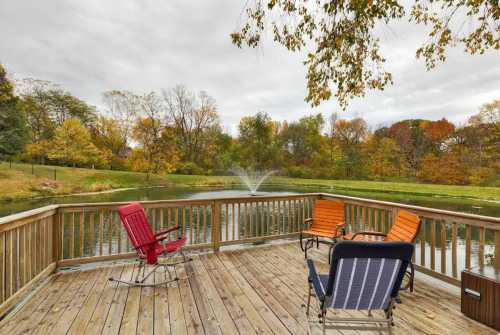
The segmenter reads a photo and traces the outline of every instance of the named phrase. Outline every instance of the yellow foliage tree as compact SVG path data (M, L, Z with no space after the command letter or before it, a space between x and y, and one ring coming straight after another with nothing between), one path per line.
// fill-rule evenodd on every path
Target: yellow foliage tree
M50 142L50 149L48 152L48 156L50 159L74 166L81 165L96 165L105 164L105 159L95 145L91 142L91 136L88 130L84 127L79 119L71 118L63 122L55 131L55 136Z

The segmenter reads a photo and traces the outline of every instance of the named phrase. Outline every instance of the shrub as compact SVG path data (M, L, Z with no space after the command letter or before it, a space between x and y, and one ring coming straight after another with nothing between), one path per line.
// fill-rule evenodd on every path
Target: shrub
M205 174L205 171L195 163L193 162L184 162L186 163L182 163L177 167L176 174L193 175L201 175Z

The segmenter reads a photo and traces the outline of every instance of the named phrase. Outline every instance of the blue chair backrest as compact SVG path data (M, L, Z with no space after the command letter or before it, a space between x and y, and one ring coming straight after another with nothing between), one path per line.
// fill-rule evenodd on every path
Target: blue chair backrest
M334 248L333 252L329 279L326 290L326 302L328 307L338 309L367 310L386 309L391 299L397 295L401 283L408 264L411 259L414 248L412 244L404 242L377 242L341 241Z

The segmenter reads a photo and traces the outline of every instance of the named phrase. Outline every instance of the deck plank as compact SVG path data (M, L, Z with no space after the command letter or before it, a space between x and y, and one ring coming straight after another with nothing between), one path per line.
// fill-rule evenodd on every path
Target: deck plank
M193 261L176 267L180 280L167 286L151 288L131 287L106 280L111 274L124 280L131 280L138 269L136 264L129 264L56 274L17 310L0 323L1 334L163 334L245 334L266 333L281 334L321 334L321 325L311 322L317 312L317 307L314 303L308 323L304 307L307 300L307 268L298 243L288 244L257 247L203 255L193 255ZM431 284L417 279L414 293L401 292L402 304L398 304L394 313L395 323L394 334L497 334L494 330L465 317L460 311L460 297ZM319 271L325 273L330 269L327 263L327 246L310 249L309 256L314 259ZM376 333L350 330L328 330L326 334L372 334ZM160 270L150 281L160 282L168 277ZM360 312L336 311L336 315L361 316Z
M210 278L228 311L237 327L239 332L243 334L256 334L255 330L245 313L240 306L235 300L226 284L222 278L217 268L210 260L208 256L202 254L201 258L202 262L206 269L209 274Z
M102 335L111 335L118 334L119 332L124 312L129 290L129 286L125 284L119 283L116 289L114 298L107 315L102 331ZM125 267L125 268L122 272L120 279L126 281L131 281L133 277L134 269L134 265L130 265ZM91 334L93 332L88 332Z
M175 282L167 286L168 298L168 303L169 317L171 330L171 334L187 334L187 329L186 322L184 316L183 306L178 282Z
M222 280L226 284L230 294L235 300L250 322L257 334L272 334L272 331L270 327L266 322L263 316L257 309L240 287L228 271L227 271L217 255L214 255L208 258L216 268L220 275Z
M51 278L50 278L48 283L36 293L34 297L19 310L7 320L2 320L1 331L0 333L13 334L17 334L27 325L36 325L38 322L34 318L40 309L46 311L50 309L52 305L47 306L47 303L50 302L49 298L61 294L64 289L70 282L69 276L66 276L58 274Z
M160 286L155 288L154 303L154 334L161 335L170 335L170 322L168 304L168 292L164 286ZM158 283L167 280L167 274L160 271L155 274L155 283Z
M154 287L142 287L141 289L139 305L138 315L137 334L153 334L154 324ZM154 284L155 279L154 275L150 275L146 280L145 283L149 285Z
M56 334L59 334L59 329L61 334L81 334L85 329L98 303L104 289L108 283L108 279L111 273L118 270L116 267L110 267L97 270L93 281L89 281L89 284L84 286L84 288L73 302L73 306L68 309L66 315L62 317L66 322L59 322L57 326L68 324L69 328L65 333L65 327L56 327L57 331Z
M139 307L141 291L141 287L129 287L127 297L119 330L121 334L129 335L130 334L136 334L137 328L137 324L139 311ZM136 274L139 269L138 267L134 267L132 278L135 278Z
M194 257L191 265L192 265L199 282L202 287L202 292L206 300L210 305L214 313L217 322L223 334L237 334L238 332L236 325L230 315L223 301L209 275L206 269L202 263L199 257Z
M200 317L190 285L183 263L177 266L177 273L179 277L179 282L178 280L181 301L183 308L185 323L186 321L187 334L200 335L205 334L203 326Z
M52 329L56 324L71 304L78 292L78 289L82 287L90 278L92 276L92 272L79 272L73 279L68 287L64 291L58 302L52 306L52 307L43 318L43 322L35 326L33 332L37 334L47 334L51 333Z
M106 284L101 296L93 313L85 329L85 333L90 334L101 334L105 321L113 303L113 300L115 296L115 292L118 286L117 282L108 281ZM120 278L124 270L124 266L119 266L114 268L111 274L111 277L116 278Z
M192 262L188 262L185 266L185 272L188 277L189 282L193 295L195 302L205 333L210 335L215 334L222 334L222 331L217 323L217 319L210 303L207 297L204 293L200 281L200 276L195 271L193 267Z

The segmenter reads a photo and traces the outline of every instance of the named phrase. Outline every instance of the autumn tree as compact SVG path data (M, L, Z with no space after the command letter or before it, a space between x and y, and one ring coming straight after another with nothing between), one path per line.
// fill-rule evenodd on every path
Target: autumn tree
M27 139L26 134L25 116L20 107L19 99L14 96L14 91L13 86L7 77L6 72L2 65L0 63L0 158L5 157L10 157L21 152Z
M105 111L107 115L115 121L120 131L123 143L128 144L131 136L132 129L139 115L141 107L141 98L140 96L129 91L112 90L104 92L102 96L102 99L105 106Z
M125 166L124 161L128 148L126 139L123 135L122 128L117 120L103 116L99 116L94 123L89 129L91 133L93 142L96 146L107 158L107 160L110 164L110 168L122 168Z
M239 29L231 34L232 42L239 47L243 46L256 47L261 44L265 31L269 31L274 41L292 52L301 52L307 55L303 63L307 66L307 101L314 105L329 99L334 95L340 104L345 107L350 99L363 96L368 90L382 90L392 83L392 74L384 68L385 59L380 49L380 41L376 31L376 27L407 19L413 23L429 27L428 38L416 51L417 57L425 59L427 69L433 69L438 63L446 61L446 50L452 46L461 46L468 54L481 54L490 49L495 50L500 49L500 12L497 1L482 0L476 1L446 0L416 0L406 3L395 1L373 1L355 2L351 1L303 0L296 1L284 0L250 1L245 9L246 20Z
M60 162L60 163L74 166L88 166L101 165L106 163L101 153L92 142L90 132L84 127L79 119L73 118L65 120L57 129L56 127L54 138L49 142L50 149L48 153L48 158Z
M396 141L390 138L386 137L379 139L375 136L370 136L365 145L367 152L367 162L368 174L371 179L382 180L389 180L406 176L407 165L401 150Z
M342 119L336 120L334 132L335 140L341 151L341 159L335 163L340 170L340 176L349 178L360 177L363 173L363 157L362 144L368 135L369 133L366 121L361 118L357 118L350 120Z
M425 120L420 123L420 126L423 130L425 138L430 150L432 150L436 153L443 151L447 141L450 139L455 130L455 126L444 118L437 121L431 121Z
M392 124L387 131L389 136L394 139L401 149L410 171L413 176L417 175L423 155L426 153L425 138L423 129L421 128L422 120L404 120Z
M208 149L214 144L212 135L220 131L220 122L218 116L215 99L203 91L196 95L180 84L170 89L163 91L163 98L166 110L166 115L167 121L175 130L179 152L183 160L189 162L205 167L209 156L204 154L204 149Z
M422 160L421 169L419 172L419 176L420 180L427 182L439 184L453 184L457 185L466 184L468 181L469 172L463 164L462 164L460 156L453 152L449 152L439 157L433 153L429 153L424 156Z
M296 122L290 122L280 135L282 139L285 151L288 155L291 164L302 165L307 165L311 164L312 156L315 152L319 152L322 142L322 136L321 132L324 125L324 120L321 114L317 114L317 115L305 117Z
M175 143L174 130L170 128L161 127L161 122L158 118L143 117L138 120L132 130L132 138L140 145L132 150L132 154L129 158L129 165L132 170L149 173L169 173L175 170L178 159Z
M254 116L243 117L240 121L239 126L238 149L240 157L240 163L244 168L265 169L274 168L279 160L279 155L280 151L276 141L276 133L277 124L273 122L269 115L263 112L259 112Z
M22 102L22 107L26 116L28 127L30 131L32 143L51 138L54 134L54 130L63 124L68 119L75 118L79 120L85 127L89 127L94 121L97 113L95 107L89 105L53 83L46 81L29 78L21 80L18 84L18 89Z

